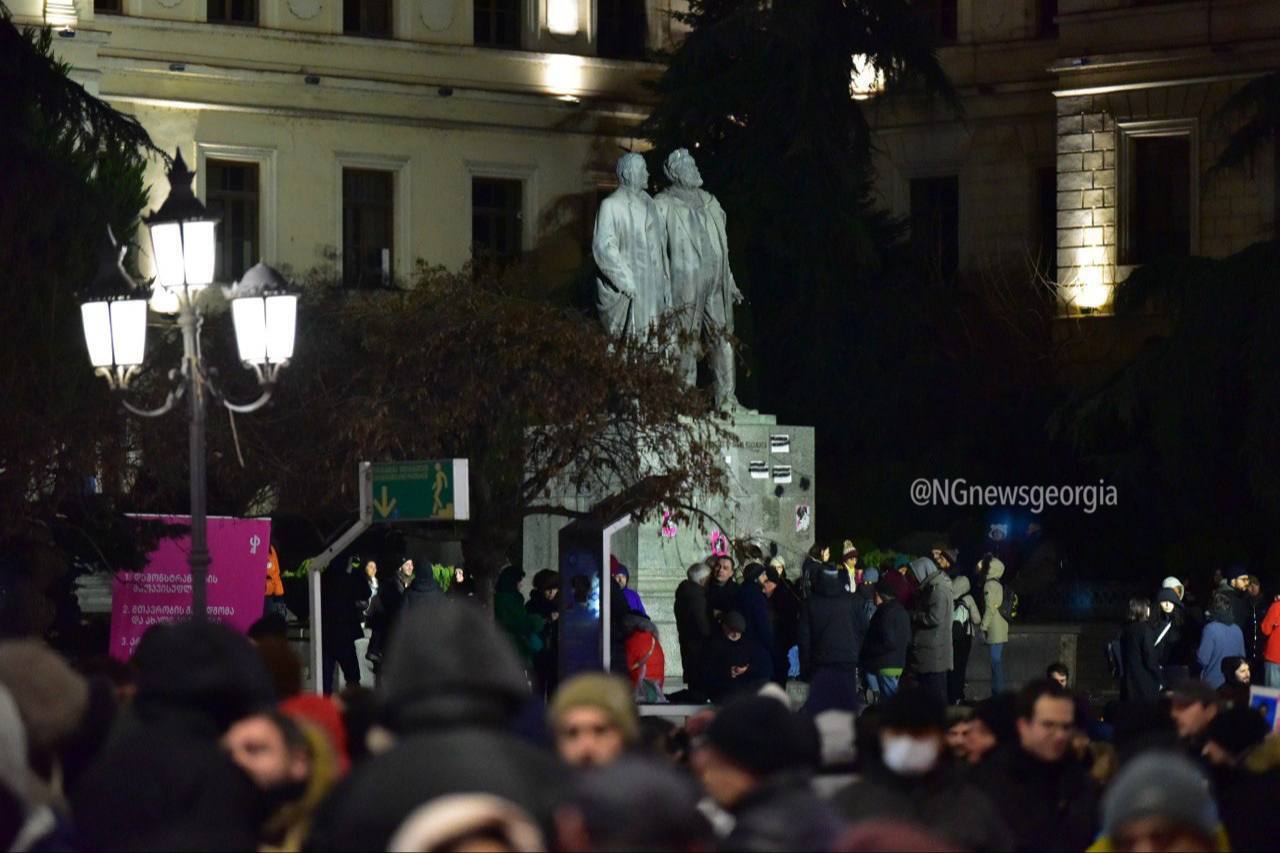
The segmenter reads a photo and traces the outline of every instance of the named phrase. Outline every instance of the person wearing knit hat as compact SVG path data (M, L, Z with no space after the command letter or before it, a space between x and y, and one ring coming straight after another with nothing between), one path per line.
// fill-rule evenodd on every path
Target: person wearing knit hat
M1269 731L1266 721L1256 709L1244 705L1219 711L1208 726L1202 754L1210 764L1218 766L1236 765L1244 759L1248 752L1263 742Z
M1170 576L1163 579L1162 584L1162 589L1172 590L1180 601L1184 598L1185 588L1183 584L1177 577Z
M1102 803L1102 830L1099 838L1088 850L1100 853L1127 850L1175 851L1226 851L1229 846L1208 781L1191 761L1181 755L1170 752L1151 752L1138 756L1122 768L1108 789Z
M846 589L853 591L861 581L861 570L858 565L859 559L859 554L858 550L851 540L847 539L842 542L842 561L840 567L844 573L842 580Z
M579 768L604 766L616 760L639 740L639 722L630 685L623 678L602 673L584 673L564 682L555 693L548 709L548 719L559 756L564 763Z

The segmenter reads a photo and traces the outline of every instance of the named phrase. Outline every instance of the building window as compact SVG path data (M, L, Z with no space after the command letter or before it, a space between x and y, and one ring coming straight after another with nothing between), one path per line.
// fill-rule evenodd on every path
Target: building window
M1121 127L1124 142L1122 178L1122 216L1121 253L1122 263L1136 265L1167 255L1184 256L1192 253L1194 245L1194 215L1195 177L1192 134L1188 130L1176 131L1153 129L1134 131Z
M1045 166L1037 169L1035 174L1037 207L1036 214L1037 232L1034 236L1037 248L1036 259L1036 268L1040 275L1049 281L1057 281L1057 175L1055 166Z
M345 287L367 289L389 285L393 258L394 200L394 185L395 173L383 170L344 168L342 173L343 189L343 223L342 238L343 282Z
M257 262L261 254L260 227L260 177L258 164L210 159L205 162L206 202L207 209L220 220L216 230L215 281L230 282L239 280L247 269Z
M939 42L946 43L955 42L957 38L957 0L914 0L918 10L917 14L921 17L925 26Z
M1052 38L1059 36L1059 29L1056 19L1058 12L1058 0L1039 0L1038 9L1037 34L1040 38Z
M122 0L94 0L94 10L95 14L122 14Z
M207 21L213 23L220 23L250 25L257 25L257 0L207 0Z
M476 45L503 48L520 48L521 15L521 0L474 0L474 41Z
M344 0L343 13L343 30L345 34L372 37L391 37L391 0Z
M642 59L646 57L647 24L645 0L597 0L598 30L598 55L605 58L626 59Z
M472 177L472 242L474 259L500 263L516 259L522 253L523 211L523 182L518 179L481 177Z
M912 179L910 183L910 237L912 252L921 272L931 281L954 285L959 262L959 199L958 176L952 175L926 178Z

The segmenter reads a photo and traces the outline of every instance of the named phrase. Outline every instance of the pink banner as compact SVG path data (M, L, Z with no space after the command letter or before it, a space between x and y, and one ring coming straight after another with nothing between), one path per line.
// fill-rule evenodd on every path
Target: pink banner
M115 659L128 660L147 628L156 623L179 621L189 617L191 609L191 576L187 561L190 550L190 535L186 534L160 540L151 554L146 568L140 572L118 572L113 583L110 653ZM207 537L211 560L207 589L207 611L210 619L244 631L262 615L271 531L270 519L207 518ZM186 516L131 516L135 519L189 527L190 519Z

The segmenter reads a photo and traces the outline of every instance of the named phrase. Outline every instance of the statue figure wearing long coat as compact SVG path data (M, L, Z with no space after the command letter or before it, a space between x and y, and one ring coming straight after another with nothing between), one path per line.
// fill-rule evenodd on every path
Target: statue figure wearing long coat
M670 287L662 221L654 199L647 193L648 173L644 158L635 153L627 153L618 159L617 172L621 186L601 203L595 223L592 253L601 274L597 281L597 308L606 331L612 335L646 339L654 323L670 306Z

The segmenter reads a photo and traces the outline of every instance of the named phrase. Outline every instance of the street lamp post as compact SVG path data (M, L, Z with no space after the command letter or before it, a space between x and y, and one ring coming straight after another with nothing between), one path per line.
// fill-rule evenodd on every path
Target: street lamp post
M139 409L122 398L123 407L142 417L158 417L170 412L184 395L188 398L191 533L192 617L200 621L207 617L207 582L210 559L207 544L206 503L206 406L209 396L234 413L250 413L262 407L270 399L280 370L287 365L293 351L296 331L296 296L286 292L286 283L276 271L259 262L229 291L240 361L254 372L263 393L250 404L234 404L220 393L205 366L200 345L200 330L205 319L196 296L213 281L216 222L192 191L193 173L188 169L179 150L169 173L170 193L160 208L144 219L150 233L156 272L150 301L153 311L174 315L183 337L183 359L180 368L169 373L175 382L162 406L151 410ZM140 288L120 266L125 252L108 229L107 242L92 290L109 296L82 304L82 319L91 363L115 391L125 391L143 366L147 321L147 300L138 295Z

